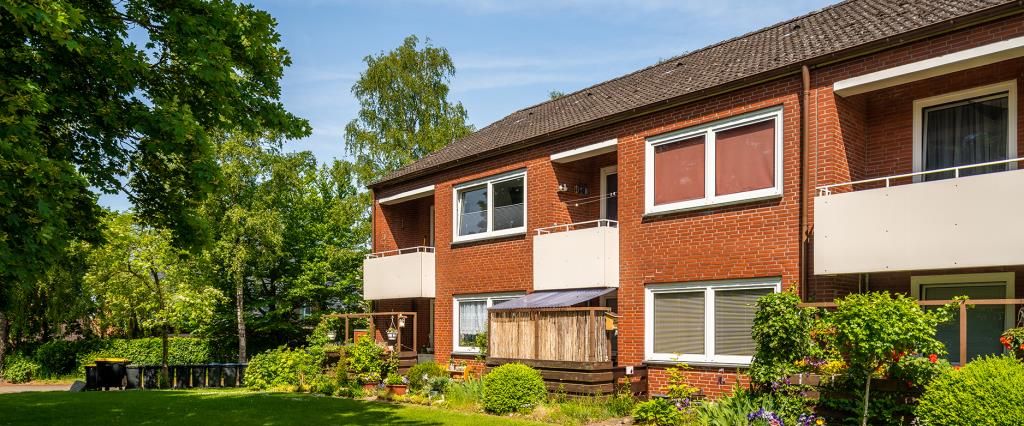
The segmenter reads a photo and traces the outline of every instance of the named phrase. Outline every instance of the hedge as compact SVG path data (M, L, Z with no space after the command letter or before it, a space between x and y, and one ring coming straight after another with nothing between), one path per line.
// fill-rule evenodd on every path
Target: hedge
M92 365L97 358L127 358L132 364L143 365L159 365L162 361L162 347L160 338L143 338L141 339L113 339L101 341L98 349L77 355L77 373L84 374L84 366ZM220 360L212 353L210 340L197 338L174 337L169 339L168 350L168 364L203 364Z

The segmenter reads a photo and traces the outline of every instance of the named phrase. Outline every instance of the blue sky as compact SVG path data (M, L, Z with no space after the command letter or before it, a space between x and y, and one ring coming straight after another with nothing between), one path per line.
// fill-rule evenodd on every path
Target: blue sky
M468 111L470 123L479 128L521 108L546 100L551 90L571 92L658 62L662 60L824 7L837 0L752 1L748 0L547 0L253 0L255 6L271 13L278 21L278 29L294 61L282 80L283 102L290 111L311 121L314 135L285 145L288 150L311 150L322 163L344 157L343 128L356 115L358 106L349 90L363 69L362 57L397 47L410 33L431 40L434 45L448 48L457 70L451 85L450 99L462 102ZM103 196L100 203L115 208L128 208L123 196Z

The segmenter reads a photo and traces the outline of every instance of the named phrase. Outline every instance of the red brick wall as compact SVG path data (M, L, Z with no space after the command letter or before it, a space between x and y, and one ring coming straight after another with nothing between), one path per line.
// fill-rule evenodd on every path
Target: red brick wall
M435 188L437 258L436 351L438 361L447 362L452 346L452 295L532 290L532 229L597 216L592 207L573 207L570 195L557 193L558 182L575 184L600 165L618 163L620 237L619 364L634 365L644 362L644 285L662 283L759 277L780 277L785 286L795 285L798 276L800 155L799 144L801 86L797 75L722 95L470 164L379 191L379 197L434 183ZM957 90L979 83L1017 78L1024 81L1019 60L975 72L967 72L845 99L832 94L832 84L838 80L1024 34L1024 20L1020 16L813 70L808 135L810 143L808 195L818 186L910 170L908 105L914 97ZM775 199L644 218L644 141L647 137L780 104L783 108L783 195ZM527 170L527 234L471 243L452 244L452 186L519 168ZM613 138L620 140L617 153L578 164L558 165L550 163L550 154ZM826 300L857 290L859 281L857 276L813 277L809 298ZM691 376L711 397L731 389L737 377L734 369L719 373L718 368L696 368ZM376 250L408 239L395 229L395 216L378 205L374 210ZM664 369L651 368L652 392L663 393ZM889 280L895 288L909 279L899 274L872 279L872 289ZM599 182L594 180L590 192L598 193Z

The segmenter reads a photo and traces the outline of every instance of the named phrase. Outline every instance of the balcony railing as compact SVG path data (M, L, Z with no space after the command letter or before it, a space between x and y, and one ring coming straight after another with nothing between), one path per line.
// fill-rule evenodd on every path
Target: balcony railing
M404 254L411 253L435 253L435 247L425 246L417 246L408 248L370 253L365 255L365 259L371 259Z
M989 167L1003 165L1014 166L1018 163L1024 161L1024 157L1018 157L1018 158L981 163L917 172L848 182L821 186L817 188L818 196L824 196L831 195L834 189L848 187L853 188L860 185L868 185L884 183L884 187L892 187L894 183L911 179L915 182L919 181L921 177L953 172L953 178L959 178L963 176L972 176L977 174L963 174L963 170L972 170L985 167Z
M603 219L555 226L537 229L533 240L534 278L534 290L553 290L600 287L618 287L619 279L619 234L616 221Z
M536 234L539 235L583 229L599 227L603 227L618 228L618 222L614 220L604 219L600 219L598 220L594 220L553 226L536 229Z
M371 300L408 298L432 298L435 294L435 256L433 247L417 246L368 254L364 260L364 299Z

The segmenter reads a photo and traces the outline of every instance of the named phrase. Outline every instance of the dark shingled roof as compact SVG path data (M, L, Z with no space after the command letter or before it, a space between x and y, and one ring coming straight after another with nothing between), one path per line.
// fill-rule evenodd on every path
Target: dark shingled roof
M556 132L566 132L619 114L732 83L803 63L828 55L1004 5L1017 3L1007 0L850 0L735 38L718 43L564 96L517 111L419 160L383 177L370 186L378 186L431 172Z

